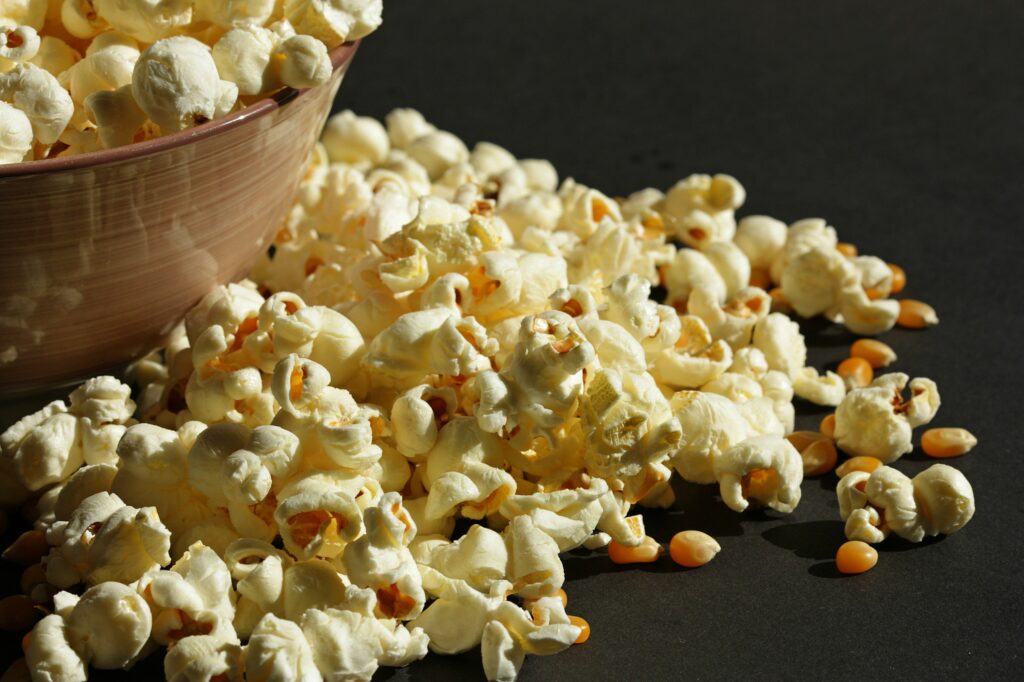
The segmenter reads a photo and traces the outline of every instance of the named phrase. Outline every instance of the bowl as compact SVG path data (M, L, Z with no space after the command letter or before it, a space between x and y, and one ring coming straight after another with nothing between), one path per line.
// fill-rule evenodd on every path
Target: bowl
M282 222L344 75L358 47L358 42L342 45L331 52L334 69L330 82L308 90L285 89L226 117L179 133L115 149L11 165L0 165L0 233L5 245L0 251L0 394L5 397L43 391L103 373L117 372L134 359L156 347L195 303L214 287L246 276Z

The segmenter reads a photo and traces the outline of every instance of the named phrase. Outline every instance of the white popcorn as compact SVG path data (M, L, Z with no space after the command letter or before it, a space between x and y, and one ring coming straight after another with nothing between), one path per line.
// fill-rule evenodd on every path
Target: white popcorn
M170 570L149 572L138 581L138 592L147 600L153 615L152 639L161 644L180 643L191 636L208 635L220 642L238 642L232 623L234 616L236 595L232 587L231 573L216 551L200 542L191 545Z
M587 433L588 447L584 457L589 473L624 485L623 496L630 504L643 499L659 484L667 484L668 472L660 466L681 439L680 426L652 377L645 373L638 374L622 373L612 369L602 369L596 373L584 396L582 408L582 420Z
M898 301L892 300L871 300L862 286L849 286L840 291L838 305L843 324L852 332L859 335L870 336L881 334L893 328L900 313L900 306Z
M763 270L769 269L773 261L783 248L787 239L787 226L782 222L767 216L754 215L745 217L739 221L736 234L734 239L735 243L749 259L751 267Z
M793 378L798 370L805 366L807 352L803 336L799 330L799 325L781 313L771 313L755 325L753 335L753 343L765 356L771 369L780 371Z
M51 582L61 587L68 587L82 580L91 585L110 580L128 583L135 581L147 572L169 563L171 559L169 552L171 533L161 522L154 507L145 507L138 509L124 504L118 496L105 492L99 492L84 499L70 515L66 524L55 524L47 536L56 549L47 557L47 576Z
M718 395L696 391L680 391L674 395L670 402L670 406L682 429L682 435L672 459L673 465L686 480L696 483L706 484L716 482L715 462L723 453L752 435L750 426L730 400Z
M662 209L672 223L674 232L689 246L702 249L714 242L732 240L736 227L734 211L745 202L745 190L735 178L722 174L713 176L695 174L681 180L666 193Z
M440 427L454 416L457 405L457 394L450 388L432 388L428 385L422 384L405 392L395 400L391 410L391 419L394 430L394 437L398 450L407 457L414 457L426 454L435 444Z
M390 149L390 143L387 132L381 124L372 118L356 116L352 111L346 110L329 118L323 133L323 142L333 163L368 164L374 165L383 162Z
M467 162L469 158L469 152L464 143L456 136L446 131L435 130L421 135L409 142L405 149L409 156L424 168L432 181L438 180L449 167L461 163Z
M462 581L482 592L488 592L499 582L504 580L508 569L508 552L502 535L481 525L473 525L466 534L454 542L436 541L429 551L427 560L420 562L450 578Z
M66 30L74 37L86 39L97 35L109 27L107 21L96 12L93 0L62 0L60 10L60 20Z
M36 55L40 49L41 41L39 36L35 29L30 26L11 26L0 24L0 58L16 62L24 62L31 61Z
M954 468L944 464L935 464L913 477L912 484L920 522L926 535L951 534L961 529L973 517L975 510L974 494L971 485L963 474Z
M372 32L382 23L382 0L284 0L283 7L285 16L298 31L312 36L322 41L330 50L344 42L358 39Z
M240 95L253 96L272 90L277 86L279 77L272 67L278 36L272 31L253 24L232 28L213 45L211 53L220 77L236 84ZM212 1L210 5L220 5Z
M512 591L525 599L535 599L547 596L553 596L561 587L564 581L564 570L558 556L559 552L557 542L535 526L531 517L527 515L513 516L503 534L508 555L507 578L512 584Z
M860 273L845 257L834 248L822 247L811 249L791 257L782 273L781 280L782 293L795 311L805 317L811 317L823 313L828 314L835 307L840 291L848 287L859 286Z
M401 504L401 496L397 493L385 493L375 507L368 508L364 514L365 534L348 545L345 549L342 561L353 584L361 587L374 589L377 601L376 613L378 617L406 620L416 617L422 610L426 597L422 587L420 575L408 545L416 533L415 523Z
M298 89L315 87L329 81L334 68L324 43L308 35L297 35L284 40L278 48L281 56L281 80L287 86Z
M303 558L318 556L331 558L339 555L347 544L362 533L362 510L357 504L353 496L366 479L353 479L349 482L348 489L334 488L317 478L309 478L281 491L279 504L274 512L274 518L286 548L294 557Z
M246 678L247 682L319 682L323 679L314 662L312 651L298 625L292 621L277 617L273 614L267 614L259 622L254 629L243 654Z
M793 377L792 386L795 393L798 397L818 405L829 406L839 406L846 394L846 386L844 380L838 375L831 371L827 371L824 375L820 375L813 367L805 367L798 370Z
M563 205L563 211L560 221L560 228L577 233L583 239L591 237L605 218L615 223L622 223L621 212L616 202L599 191L577 183L572 178L567 178L559 189L558 193Z
M115 32L106 32L92 41L84 58L78 61L65 72L60 75L60 83L66 86L75 102L82 104L92 93L115 90L130 85L134 68L141 54L139 44L129 36Z
M68 44L59 38L51 36L42 36L40 43L39 50L30 62L46 70L56 77L67 70L81 58L80 54Z
M579 636L581 629L571 624L562 604L557 598L545 598L535 602L531 610L532 619L524 610L508 602L502 603L493 613L482 634L481 649L485 674L490 681L510 682L516 678L526 654L548 655L560 652L571 646Z
M874 543L880 542L892 532L913 542L920 542L925 533L919 515L912 481L899 471L887 466L881 466L870 473L855 471L843 477L837 487L841 518L846 522L845 531L848 539Z
M85 682L87 678L87 664L67 640L67 626L64 618L57 614L51 614L41 619L33 628L25 652L25 659L30 670L34 671L38 679L66 682Z
M931 421L938 409L940 400L936 384L929 379L919 378L909 381L911 400L904 401L902 393L910 378L904 373L889 373L877 377L870 386L851 390L836 409L835 439L838 446L851 455L866 455L876 457L884 463L890 463L912 450L912 429Z
M82 659L97 669L110 669L127 668L133 664L149 639L152 625L152 616L145 600L129 586L116 582L102 582L85 591L67 616L67 638L72 647L82 655Z
M228 29L241 26L262 26L271 18L275 11L276 0L197 0L194 4L194 9L198 19L210 22L221 28Z
M724 340L711 342L711 336L706 324L696 316L685 316L679 320L682 324L682 333L674 348L666 349L654 355L650 362L652 374L657 378L658 382L673 389L696 388L704 385L722 375L732 365L733 355L730 345Z
M18 25L27 25L37 30L41 29L46 18L48 6L47 0L6 0L0 4L0 23Z
M6 102L18 109L29 119L36 140L45 145L54 144L71 121L74 110L74 105L69 94L49 72L31 63L17 63L11 70L0 74L0 101Z
M434 592L435 600L415 619L409 622L409 627L422 629L429 639L430 650L436 653L453 654L464 652L479 644L489 615L505 598L503 589L510 586L507 581L498 582L489 593L482 593L461 580L442 579Z
M694 288L699 286L707 288L720 303L726 300L726 284L720 273L706 255L694 249L680 249L676 253L671 263L666 266L663 279L668 292L667 300L670 304L679 306L685 304Z
M767 293L756 287L743 288L735 292L724 305L720 305L713 292L705 287L698 286L691 291L687 306L688 313L701 318L706 324L713 339L726 341L734 351L749 345L754 326L768 315L771 305L771 300Z
M436 519L451 515L458 509L463 516L477 519L497 509L503 501L516 490L516 482L503 468L505 443L494 434L483 431L474 419L466 417L455 417L441 429L436 444L427 456L424 470L424 482L430 490L425 512L427 519Z
M147 119L145 113L140 109L134 99L130 84L111 91L104 90L98 91L85 98L85 105L95 120L99 137L104 148L112 148L134 143L140 135L147 135L144 129Z
M380 664L405 665L426 655L427 648L427 636L416 628L410 631L392 621L377 619L352 610L332 609L310 609L303 616L300 624L304 635L310 646L316 666L325 679L337 679L369 681Z
M799 502L801 495L800 486L803 476L803 466L800 454L788 441L777 436L757 436L743 441L719 454L713 461L714 474L719 483L723 501L734 511L745 511L752 500L783 513L793 512Z
M131 82L133 95L140 108L163 130L169 132L179 131L215 119L220 105L221 81L210 48L197 40L186 36L177 36L159 40L148 47L140 56L135 65Z
M27 159L31 154L34 134L30 120L24 112L5 102L0 101L0 164L9 163L19 163Z
M242 680L242 650L238 644L224 641L213 636L205 635L192 635L179 640L170 648L164 659L164 675L167 682L210 682L215 679L233 681Z
M144 43L154 43L169 36L188 25L192 21L193 3L187 0L91 0L97 14L116 30L123 32Z
M391 111L386 117L385 121L391 145L397 149L406 149L414 140L437 130L434 126L427 122L418 110L406 108L399 108Z

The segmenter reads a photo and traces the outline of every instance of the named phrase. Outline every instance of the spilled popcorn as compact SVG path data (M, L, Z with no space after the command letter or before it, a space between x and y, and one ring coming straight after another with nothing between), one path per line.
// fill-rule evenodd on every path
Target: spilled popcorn
M226 115L284 87L309 88L329 81L333 70L328 50L368 35L382 24L382 0L0 0L0 164L59 157L121 146L183 130Z
M101 376L12 426L0 438L0 489L7 505L34 498L38 517L4 556L27 566L18 614L29 598L46 614L24 639L25 663L36 680L85 680L88 668L126 669L163 646L168 680L369 680L380 666L404 666L432 652L450 655L478 648L488 680L514 681L527 655L553 655L590 636L587 621L567 613L561 552L606 548L615 563L657 562L666 548L647 534L638 507L669 507L674 501L671 477L718 487L723 504L736 512L759 507L790 514L800 502L802 478L834 470L838 447L848 454L836 492L850 545L836 561L845 574L868 570L878 558L869 546L894 534L911 541L959 530L975 513L972 487L956 469L940 463L910 479L891 465L912 449L912 430L933 420L941 402L934 381L893 372L874 377L896 354L881 342L853 344L857 370L820 373L808 364L800 326L783 311L824 316L858 334L878 335L901 319L902 271L838 242L835 229L819 218L787 224L762 215L735 219L746 193L732 176L691 175L664 193L649 188L619 200L557 174L546 160L520 160L492 143L469 148L410 109L398 109L383 124L345 111L330 120L289 215L250 280L217 288L196 305L165 346L135 364L129 385ZM671 539L669 555L684 567L704 566L722 549L712 537L690 530ZM96 9L118 8L110 24L155 36L186 16L164 12L161 21L97 0ZM316 15L332 2L284 3L291 21L321 40L339 39ZM794 432L794 397L836 408L818 432ZM961 455L977 441L964 430L932 434L927 452ZM162 127L187 123L193 105L161 107ZM234 39L254 49L272 39L248 24ZM183 77L216 81L216 70L187 67ZM202 10L218 25L231 25L213 6ZM665 287L667 305L651 300L654 286ZM192 59L167 41L169 59Z

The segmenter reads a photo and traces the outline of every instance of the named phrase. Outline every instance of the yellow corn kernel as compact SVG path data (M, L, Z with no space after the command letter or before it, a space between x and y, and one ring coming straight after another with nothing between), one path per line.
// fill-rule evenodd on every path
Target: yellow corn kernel
M675 534L671 540L669 548L669 552L673 561L682 566L691 568L703 566L709 562L721 551L721 547L717 541L709 535L700 531L692 530L687 530Z
M823 434L813 431L795 431L784 436L794 447L799 452L801 452L814 443L824 438Z
M876 565L878 560L878 553L873 547L861 541L848 541L839 547L835 560L837 569L843 574L858 574L868 571Z
M842 361L837 368L836 373L843 378L846 384L849 389L860 388L867 386L873 381L873 369L866 359L855 357L851 357Z
M38 585L46 583L46 573L45 568L42 563L36 563L26 568L22 573L20 581L21 592L26 595L31 593L32 589Z
M30 682L31 678L31 674L27 665L26 659L24 657L14 660L0 678L0 682Z
M856 257L859 253L858 248L852 243L841 242L836 245L836 250L846 257L851 258Z
M869 473L882 466L882 462L878 458L867 456L856 456L847 460L837 467L836 471L836 475L840 478L854 471L859 471Z
M914 329L923 329L938 324L939 320L936 312L933 307L921 301L913 299L902 299L900 302L900 313L897 319L897 324L903 328Z
M20 633L31 629L42 615L33 600L25 595L11 595L0 600L0 630L5 632Z
M38 562L48 553L50 548L42 531L38 530L32 530L22 533L3 553L1 558L23 566L29 566Z
M851 344L850 356L854 358L861 358L867 361L873 369L877 369L887 367L894 362L897 358L895 351L888 345L880 341L873 339L860 339Z
M836 448L832 440L827 438L821 438L800 452L803 463L804 476L812 477L825 474L835 468L838 456Z
M892 273L892 283L890 293L893 294L898 294L905 288L906 282L906 275L904 270L900 266L890 263L888 266Z
M611 541L608 546L608 554L613 563L621 564L642 563L651 563L656 561L664 551L661 545L652 538L645 536L641 544L635 547L628 547L615 540Z
M826 415L821 421L819 427L819 432L824 436L830 439L834 438L835 424L836 420L834 412L833 414Z
M583 644L589 639L590 633L590 627L588 622L584 619L578 616L570 615L569 618L571 624L579 627L581 631L580 634L574 642L574 644Z
M976 437L964 428L945 427L928 429L922 434L921 443L922 448L927 455L937 458L946 458L962 455L970 451L978 442Z

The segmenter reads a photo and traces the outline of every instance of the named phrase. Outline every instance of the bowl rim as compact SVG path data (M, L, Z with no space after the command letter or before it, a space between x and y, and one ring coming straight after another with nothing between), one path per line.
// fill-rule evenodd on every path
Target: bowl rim
M224 117L187 129L149 140L110 149L105 149L62 157L29 161L12 164L0 164L0 180L51 172L61 172L121 162L152 155L218 135L270 114L310 90L286 87L276 92ZM338 46L329 52L333 67L333 73L337 72L350 62L363 39L359 39Z

